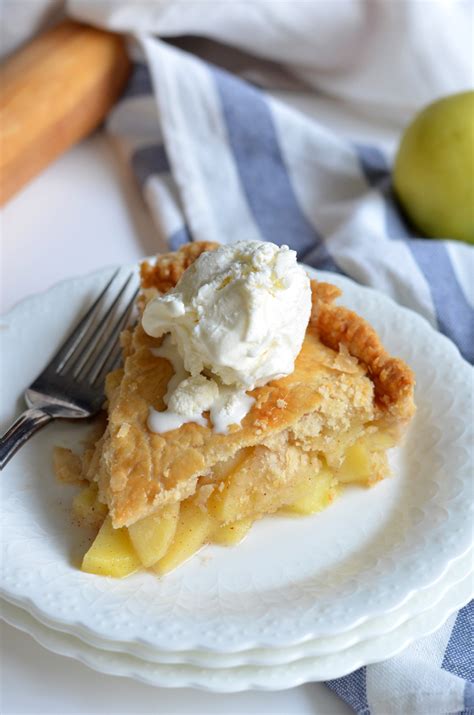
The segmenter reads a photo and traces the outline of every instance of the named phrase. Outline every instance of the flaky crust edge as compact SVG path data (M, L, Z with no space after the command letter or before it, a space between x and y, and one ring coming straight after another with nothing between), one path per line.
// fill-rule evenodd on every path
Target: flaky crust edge
M140 271L141 284L143 289L154 288L163 293L173 288L179 280L184 272L202 253L218 248L219 243L200 241L186 244L176 251L163 254L157 256L153 264L145 261L141 264Z
M356 313L343 306L335 305L333 301L343 292L331 284L312 280L311 285L313 302L311 320L316 326L321 342L337 351L341 345L345 346L351 355L364 365L375 387L375 400L379 408L403 419L410 419L415 409L413 398L415 383L414 373L402 359L393 357L385 349L375 329L364 319Z

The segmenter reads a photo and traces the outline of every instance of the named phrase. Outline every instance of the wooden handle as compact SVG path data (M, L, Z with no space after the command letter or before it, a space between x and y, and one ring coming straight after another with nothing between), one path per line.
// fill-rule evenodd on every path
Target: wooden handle
M0 206L4 203L24 185L59 155L98 126L120 94L129 75L130 65L123 39L119 36L70 21L66 21L40 36L5 62L0 71Z

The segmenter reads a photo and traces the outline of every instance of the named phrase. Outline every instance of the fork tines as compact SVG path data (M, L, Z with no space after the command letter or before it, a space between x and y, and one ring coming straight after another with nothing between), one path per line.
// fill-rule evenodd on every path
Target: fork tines
M110 298L111 287L121 270L117 268L98 297L79 323L74 331L70 334L45 369L64 376L68 375L76 381L94 386L102 382L106 374L120 361L120 347L118 338L129 318L139 291L138 286L133 290L133 294L127 298L127 293L135 274L129 274L110 305L103 311Z

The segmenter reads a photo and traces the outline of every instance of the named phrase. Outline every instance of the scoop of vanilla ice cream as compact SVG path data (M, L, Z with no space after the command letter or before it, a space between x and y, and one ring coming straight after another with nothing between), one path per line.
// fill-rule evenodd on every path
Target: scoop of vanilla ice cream
M303 341L311 310L311 295L309 278L303 268L297 264L295 251L266 242L241 241L203 254L187 269L174 289L151 300L144 311L142 322L145 332L157 338L168 332L184 362L185 368L193 377L205 370L209 371L224 384L248 390L277 378L291 373Z
M197 414L199 415L210 409L219 397L219 391L216 382L207 378L203 375L189 376L179 384L169 398L167 406L169 410L182 415Z

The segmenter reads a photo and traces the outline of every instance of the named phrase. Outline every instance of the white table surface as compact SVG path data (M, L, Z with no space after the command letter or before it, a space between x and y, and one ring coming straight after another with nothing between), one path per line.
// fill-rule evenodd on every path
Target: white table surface
M43 290L64 278L87 273L107 265L131 262L160 250L161 243L147 215L147 211L131 178L118 159L108 139L99 133L64 155L3 208L0 214L1 241L0 246L1 312L5 313L26 296ZM145 713L204 715L301 715L346 715L353 712L322 684L310 684L289 690L272 693L250 691L233 695L215 695L189 689L172 689L155 688L129 680L95 673L78 662L49 653L26 635L3 623L1 632L2 656L0 667L0 710L3 715L38 714L84 715L109 714L138 715Z

